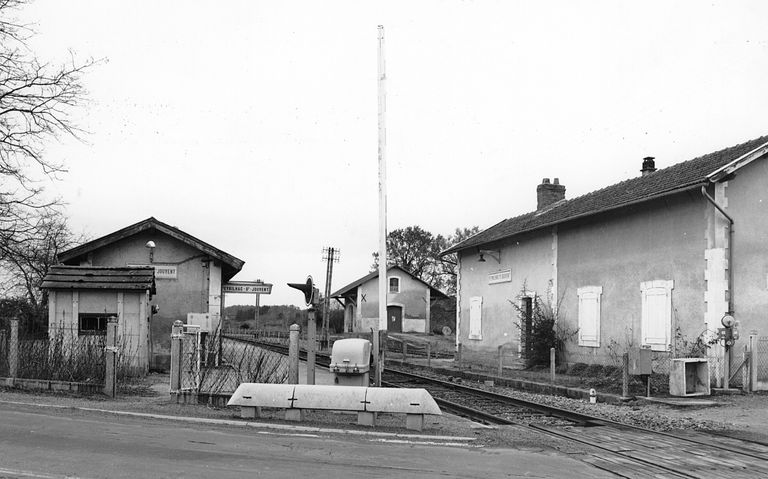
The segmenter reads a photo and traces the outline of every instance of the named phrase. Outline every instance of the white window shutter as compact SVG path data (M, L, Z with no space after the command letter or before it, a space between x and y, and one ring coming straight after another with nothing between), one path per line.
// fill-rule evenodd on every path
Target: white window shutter
M598 286L590 286L577 289L577 293L579 298L578 309L579 346L600 347L600 305L601 301L602 287Z
M671 335L671 299L672 281L650 281L641 284L642 298L642 313L641 317L642 345L650 346L654 351L667 351Z
M483 297L470 297L470 310L469 333L469 339L482 339L482 305Z

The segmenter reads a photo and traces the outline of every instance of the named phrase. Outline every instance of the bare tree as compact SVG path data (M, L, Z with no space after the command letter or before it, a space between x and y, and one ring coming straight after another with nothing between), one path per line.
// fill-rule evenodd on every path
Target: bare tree
M85 92L81 80L83 72L93 64L92 59L78 65L71 54L66 63L57 64L41 61L30 48L27 42L33 33L32 29L18 20L17 13L28 2L24 0L0 0L0 265L5 296L13 292L23 296L32 304L41 306L39 283L59 249L68 245L72 238L60 209L60 199L44 197L41 179L57 179L56 174L65 171L62 163L45 156L45 146L63 135L78 137L81 132L73 120L74 109L85 100Z

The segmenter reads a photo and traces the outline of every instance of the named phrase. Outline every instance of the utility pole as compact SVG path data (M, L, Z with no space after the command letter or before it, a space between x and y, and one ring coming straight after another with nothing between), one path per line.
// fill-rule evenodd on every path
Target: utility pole
M381 386L381 370L383 366L379 330L387 330L387 251L386 246L387 226L386 221L387 213L386 180L386 127L385 123L386 103L386 81L384 43L384 27L379 24L378 29L378 157L379 179L379 271L378 280L379 318L378 327L373 333L373 344L376 367L374 382L375 386Z
M321 348L327 348L329 343L329 326L330 304L331 287L332 281L333 263L338 262L340 258L339 259L340 250L333 247L325 247L323 250L323 254L322 259L327 262L325 289L322 316Z

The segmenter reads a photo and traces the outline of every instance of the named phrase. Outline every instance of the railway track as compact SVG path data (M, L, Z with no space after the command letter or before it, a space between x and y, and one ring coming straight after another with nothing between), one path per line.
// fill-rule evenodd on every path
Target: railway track
M466 385L388 368L383 375L389 386L404 387L419 387L428 390L443 409L488 424L512 425L534 429L542 433L584 445L594 451L581 459L586 462L624 478L669 477L705 478L768 477L768 445L696 432L681 435L650 430L524 400Z
M698 432L686 432L682 434L655 431L529 401L465 384L416 374L388 366L381 379L390 387L416 387L428 390L443 410L486 424L530 428L543 434L581 445L588 450L580 459L596 467L612 473L618 477L635 478L768 478L768 448L765 444ZM258 343L264 347L287 355L287 347L268 343ZM317 354L317 364L327 366L330 360L327 355Z

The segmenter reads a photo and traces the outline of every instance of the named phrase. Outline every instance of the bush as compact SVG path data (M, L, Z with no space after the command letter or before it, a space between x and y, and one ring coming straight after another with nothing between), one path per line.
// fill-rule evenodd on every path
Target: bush
M576 376L582 376L583 374L587 369L589 365L585 363L575 363L575 364L571 366L568 372L569 375Z

